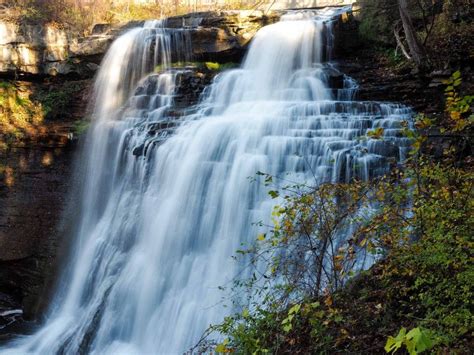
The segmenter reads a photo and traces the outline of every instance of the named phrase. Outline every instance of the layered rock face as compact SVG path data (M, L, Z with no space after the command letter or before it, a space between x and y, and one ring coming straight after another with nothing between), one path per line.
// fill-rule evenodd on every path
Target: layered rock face
M194 13L183 16L172 17L166 20L166 26L173 28L188 28L190 32L190 36L192 45L192 54L196 61L206 61L206 60L223 62L234 61L240 61L245 53L246 47L259 29L264 26L277 21L281 15L277 12L269 12L265 13L259 10L247 10L245 11L230 11Z
M8 186L0 186L0 299L5 294L12 298L23 311L27 318L32 317L43 307L38 302L38 296L43 292L43 288L56 259L55 253L59 244L58 223L63 212L70 183L71 164L75 144L69 139L66 132L51 133L41 142L35 142L24 146L12 147L0 153L1 164L7 163L10 170ZM0 302L0 314L3 309Z
M81 77L90 77L94 73L111 42L119 35L128 29L143 24L139 22L115 25L104 24L95 26L90 36L82 37L55 24L35 25L27 24L12 20L0 21L0 74L59 75L73 75ZM188 28L191 33L191 37L193 56L196 60L215 60L226 61L239 60L243 55L246 46L258 30L265 25L278 20L279 16L276 12L264 14L261 10L245 11L205 12L169 18L166 22L166 27L177 28Z
M95 25L90 36L82 37L55 24L36 25L26 24L19 21L0 19L0 75L6 75L15 76L20 74L50 76L65 75L84 78L91 77L97 69L101 59L114 39L123 32L142 23L137 22L115 25L103 24ZM194 13L182 16L172 17L166 20L166 26L172 28L187 28L190 33L192 56L196 61L217 61L221 62L240 61L244 54L246 47L257 31L263 26L277 21L282 13L278 11L245 10L247 11L227 11ZM299 3L295 5L290 0L282 3L275 3L275 8L302 7L316 6L313 4ZM317 0L317 6L339 5L342 1L331 1L322 3ZM347 33L353 32L353 28L349 26L349 32L346 25L341 31ZM350 44L354 43L353 38L343 42Z
M84 76L90 75L97 68L97 64L112 40L112 36L100 34L83 38L79 38L72 33L53 24L39 25L22 24L14 21L2 21L0 25L0 73L12 72L51 75L75 73Z
M90 81L86 80L72 83L55 80L54 82L14 82L15 87L19 90L37 94L40 90L45 94L50 90L55 93L48 98L57 99L61 97L56 94L64 90L66 84L78 85L78 89L70 99L59 117L33 123L16 139L3 141L2 127L0 124L0 143L4 145L0 150L0 342L5 339L6 326L20 316L31 319L41 312L47 303L49 291L54 272L61 238L59 222L67 205L68 193L71 183L72 167L79 134L79 117L84 117L87 104ZM29 101L29 107L38 101Z

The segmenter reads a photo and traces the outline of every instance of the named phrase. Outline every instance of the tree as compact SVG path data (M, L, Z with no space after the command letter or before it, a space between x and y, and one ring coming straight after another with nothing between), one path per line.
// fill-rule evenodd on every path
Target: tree
M426 67L426 53L425 49L417 35L416 30L413 24L412 19L409 12L407 0L398 0L398 4L400 16L405 34L406 40L410 51L411 57L418 67L421 68Z

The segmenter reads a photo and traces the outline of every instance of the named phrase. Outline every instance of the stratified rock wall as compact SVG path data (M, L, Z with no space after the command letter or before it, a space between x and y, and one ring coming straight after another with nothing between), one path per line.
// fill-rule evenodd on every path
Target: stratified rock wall
M265 12L257 10L243 10L241 11L225 11L192 13L187 15L168 18L166 22L166 27L177 28L188 28L191 37L193 56L196 61L204 61L209 60L213 61L226 62L230 61L237 62L241 60L244 55L247 46L258 30L264 26L275 22L279 20L280 14L276 12Z
M75 33L54 24L37 25L25 24L19 20L0 20L0 75L8 75L13 78L19 74L49 76L64 75L83 78L92 77L111 43L117 36L131 28L141 26L144 22L133 22L115 25L99 24L94 27L90 36L80 37ZM192 45L192 56L195 61L239 62L243 57L248 44L260 28L279 20L281 11L241 10L243 11L221 11L201 12L168 18L165 26L172 28L186 28L189 32ZM339 37L338 48L344 48L346 44L355 45L354 37L357 33L349 17L345 16L340 23L340 29L345 35ZM282 7L293 7L291 2Z
M6 21L0 21L0 73L14 72L19 73L51 75L74 73L83 76L90 76L97 67L98 62L107 49L113 38L112 35L96 34L83 38L79 38L74 34L54 24L37 25L25 24L11 20Z
M77 34L55 24L35 25L23 23L19 20L0 20L0 75L10 74L10 76L19 74L38 75L71 75L82 77L91 77L97 69L100 61L111 43L118 35L131 28L142 25L142 21L116 25L100 24L95 26L90 36L80 38ZM204 12L169 18L165 25L172 28L186 28L190 31L194 58L198 60L209 60L234 61L242 58L246 46L260 28L265 25L278 20L279 15L274 12L265 14L260 10L244 11Z
M10 181L6 187L1 180L0 193L0 292L12 296L21 305L27 318L34 317L41 307L37 299L42 293L47 276L52 274L59 242L58 222L66 205L67 194L71 181L70 176L75 144L64 135L51 135L47 140L9 149L0 153L0 164L7 163L10 170Z

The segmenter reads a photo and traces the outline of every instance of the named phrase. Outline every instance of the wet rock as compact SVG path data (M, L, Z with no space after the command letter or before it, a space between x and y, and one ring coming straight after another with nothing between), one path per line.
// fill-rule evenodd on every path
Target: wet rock
M168 18L166 22L166 26L172 28L179 28L184 27L189 29L191 37L193 57L197 60L206 61L217 61L221 62L240 61L244 55L246 48L250 41L261 27L277 21L280 16L277 12L248 11L237 11L201 12L186 15Z
M27 317L33 317L42 310L47 297L40 301L48 279L53 276L53 271L58 254L59 236L58 221L66 205L67 191L71 182L70 175L72 168L72 146L63 143L62 136L45 136L43 143L26 143L17 148L12 148L0 154L1 162L8 162L8 166L11 170L13 179L8 186L3 185L4 176L0 176L2 183L0 190L0 203L2 207L0 218L0 291L13 297L16 303L20 304Z
M139 156L143 155L145 146L146 145L142 144L141 145L134 148L132 152L133 155L135 156Z
M333 89L340 89L344 88L344 75L340 72L336 70L330 69L329 69L325 71L325 72L328 77L328 86Z
M10 295L5 294L0 291L0 345L2 341L1 334L6 333L8 328L13 324L21 320L23 313L21 309L21 305L16 302L14 298Z
M176 75L176 87L174 92L172 101L168 107L161 107L159 111L159 115L147 114L143 117L147 120L146 124L138 123L135 128L140 135L145 134L147 138L145 142L137 145L131 148L133 155L138 157L145 156L151 147L161 144L169 137L174 134L177 127L181 124L183 116L192 112L193 106L198 102L203 91L211 82L214 77L218 72L204 68L187 67L185 68L171 68L166 71ZM155 97L159 91L160 73L153 73L144 78L135 91L134 96L130 99L126 108L127 112L134 114L134 113L143 114L143 108L147 106L148 111L153 111L153 106L155 101Z
M204 89L210 84L217 73L216 71L205 70L199 69L194 69L185 72L181 74L179 80L179 84L174 100L176 107L180 108L184 108L188 107L197 103Z
M338 60L338 68L344 73L355 79L359 85L359 89L356 94L358 99L363 100L370 100L399 102L411 106L415 112L436 112L442 110L443 96L442 86L436 85L429 86L430 81L425 80L417 75L412 75L410 67L400 70L396 72L381 59L376 52L369 50L360 50L352 53L352 55Z

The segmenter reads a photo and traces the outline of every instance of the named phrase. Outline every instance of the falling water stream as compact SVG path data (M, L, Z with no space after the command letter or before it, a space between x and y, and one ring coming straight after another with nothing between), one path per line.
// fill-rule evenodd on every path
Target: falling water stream
M188 59L191 43L185 30L168 30L163 22L149 22L144 27L129 31L115 41L104 60L95 84L95 122L89 133L84 161L85 179L71 257L46 322L36 333L12 343L4 352L16 354L77 354L179 354L195 344L209 324L219 322L229 310L222 306L219 286L227 284L243 267L231 257L242 243L250 243L261 230L252 222L269 220L274 202L268 198L266 186L248 181L259 171L279 176L291 176L291 181L347 181L354 177L365 179L387 171L389 158L402 159L407 143L400 133L400 121L409 118L410 110L402 105L352 101L358 85L347 76L339 88L330 87L330 76L337 69L327 60L331 51L333 17L340 9L314 12L290 12L280 22L262 28L254 38L241 68L224 72L217 76L191 114L177 117L170 113L179 79L187 69L171 69L170 62ZM384 127L384 140L364 139L368 130ZM159 74L152 71L158 64L162 69Z

